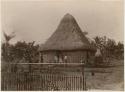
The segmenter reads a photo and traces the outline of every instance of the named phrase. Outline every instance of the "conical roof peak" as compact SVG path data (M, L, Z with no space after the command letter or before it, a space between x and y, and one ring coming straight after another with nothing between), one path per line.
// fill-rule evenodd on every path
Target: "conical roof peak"
M73 16L71 14L67 13L68 14L65 14L62 20L62 21L65 20L63 21L68 20L75 20Z
M68 13L64 15L64 18L75 18L70 14Z

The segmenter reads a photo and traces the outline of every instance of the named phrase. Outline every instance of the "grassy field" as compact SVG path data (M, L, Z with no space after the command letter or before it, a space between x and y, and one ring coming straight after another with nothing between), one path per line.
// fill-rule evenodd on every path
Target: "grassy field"
M110 62L112 63L116 66L115 67L105 68L87 68L85 69L86 73L86 81L87 89L90 90L111 90L115 91L120 90L120 91L124 90L124 63L123 65L124 61L122 60L114 60ZM94 74L94 75L93 77L90 71L95 71Z

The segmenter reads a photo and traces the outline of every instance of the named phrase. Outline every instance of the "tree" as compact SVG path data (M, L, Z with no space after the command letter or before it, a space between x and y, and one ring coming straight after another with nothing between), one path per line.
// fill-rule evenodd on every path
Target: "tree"
M2 54L1 52L2 56L2 61L1 59L2 66L1 71L5 71L5 72L9 70L11 69L9 69L10 65L7 63L10 62L12 60L10 50L13 46L9 44L9 42L12 38L16 37L15 36L13 31L10 35L7 35L4 31L3 34L5 39L5 43L2 43L2 49L1 47L2 51ZM8 67L8 65L9 65L9 66Z
M94 38L95 42L95 46L99 49L101 50L102 55L104 55L105 51L106 44L107 40L106 36L102 37L97 36Z
M9 43L10 40L15 37L15 35L13 31L10 35L8 35L4 32L3 32L5 39L6 43Z
M110 55L110 56L116 54L114 53L116 46L116 42L112 39L108 39L106 46L106 49Z
M10 52L9 54L10 51L10 48L13 46L9 44L9 42L13 37L14 39L15 35L13 31L10 35L7 35L4 31L3 33L5 39L5 43L2 44L2 56L4 60L5 58L5 61L9 61Z
M124 50L124 44L120 42L118 42L118 45L115 41L115 40L108 38L105 36L101 37L97 36L93 38L95 39L94 40L92 44L95 44L96 48L99 48L100 49L104 59L106 59L108 57L109 58L113 57L113 58L117 56L119 52L120 57L121 56Z
M122 42L118 42L118 44L116 46L115 53L117 57L117 58L122 59L124 58L124 44Z

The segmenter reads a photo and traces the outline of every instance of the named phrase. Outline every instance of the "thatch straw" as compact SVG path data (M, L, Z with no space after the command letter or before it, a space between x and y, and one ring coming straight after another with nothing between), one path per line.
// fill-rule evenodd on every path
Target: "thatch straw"
M45 44L41 46L40 50L42 51L47 50L75 50L79 49L82 50L80 49L85 50L93 50L93 48L90 44L88 40L84 35L77 23L73 16L69 14L66 14L61 21L55 32L53 34L45 43Z

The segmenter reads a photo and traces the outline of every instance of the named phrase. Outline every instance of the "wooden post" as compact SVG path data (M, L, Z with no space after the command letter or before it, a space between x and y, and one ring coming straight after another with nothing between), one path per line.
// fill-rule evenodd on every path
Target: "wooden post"
M39 63L43 63L43 52L39 52Z
M39 52L39 63L41 63L41 52Z
M86 82L85 78L84 67L84 63L82 66L82 72L83 84L83 90L86 90L86 87L85 80Z
M88 50L86 54L88 54L86 56L86 60L87 62L85 63L88 63L88 57L89 59Z

